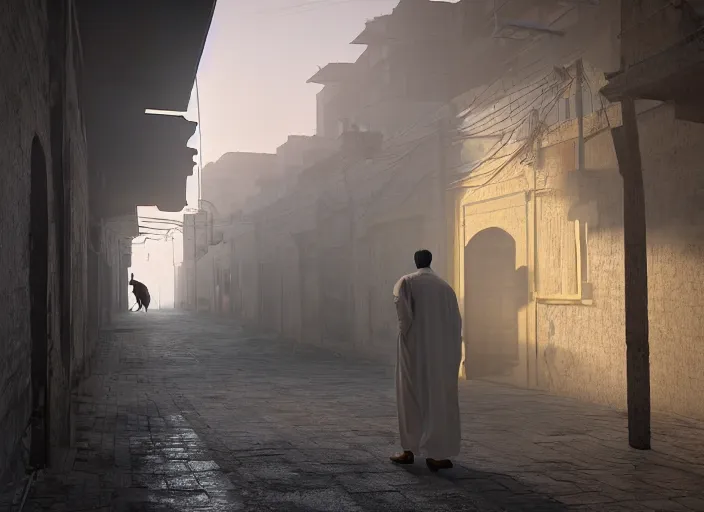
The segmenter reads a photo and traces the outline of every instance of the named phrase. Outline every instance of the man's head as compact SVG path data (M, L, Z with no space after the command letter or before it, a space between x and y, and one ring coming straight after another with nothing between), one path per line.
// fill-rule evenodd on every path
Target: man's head
M432 262L432 253L429 251L424 249L417 251L414 255L414 260L417 268L420 269L429 268Z

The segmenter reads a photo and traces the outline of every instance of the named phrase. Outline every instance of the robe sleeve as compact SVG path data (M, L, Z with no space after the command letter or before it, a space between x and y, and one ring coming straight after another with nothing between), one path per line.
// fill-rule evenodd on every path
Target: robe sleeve
M412 324L413 318L413 303L409 285L407 280L404 279L399 282L395 288L394 301L396 306L399 330L402 336L406 336Z

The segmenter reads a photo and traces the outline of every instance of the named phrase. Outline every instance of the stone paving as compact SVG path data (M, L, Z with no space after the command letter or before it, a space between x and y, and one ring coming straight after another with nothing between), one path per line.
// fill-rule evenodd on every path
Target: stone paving
M704 511L704 424L679 418L655 417L652 452L640 452L628 449L624 413L539 393L476 382L462 382L463 450L454 470L432 475L420 461L413 467L396 467L387 462L388 455L398 450L392 368L244 332L232 320L154 312L121 317L100 347L95 373L75 396L77 435L69 470L44 472L33 486L23 510L61 512L92 510L126 512L149 511L508 511ZM21 493L0 498L0 511L15 511Z

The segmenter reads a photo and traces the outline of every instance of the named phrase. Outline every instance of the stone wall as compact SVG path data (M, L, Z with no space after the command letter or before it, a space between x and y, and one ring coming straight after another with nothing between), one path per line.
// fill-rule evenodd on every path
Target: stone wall
M0 274L3 286L0 320L4 341L0 349L0 430L3 434L0 439L0 471L6 470L10 461L20 455L19 441L29 433L28 424L32 406L30 364L31 353L29 313L30 309L29 276L29 208L31 155L33 139L36 135L45 153L48 173L50 163L48 150L49 146L48 59L45 50L46 16L40 1L11 0L3 3L0 9L0 67L14 73L4 73L0 82L0 163Z
M84 121L80 107L80 84L75 72L73 58L67 64L67 91L68 95L66 121L69 132L66 177L68 199L69 231L67 235L70 266L71 288L71 300L70 313L72 349L71 379L74 384L88 371L88 365L93 352L95 338L88 338L88 303L91 291L88 282L89 197L88 186L89 181L87 148L84 132Z
M32 153L43 156L45 167L36 174L46 180L46 210L48 229L46 240L34 239L37 244L47 246L48 281L47 290L48 321L45 347L34 347L34 354L43 352L47 362L48 435L43 436L52 448L49 461L57 461L61 448L70 442L70 381L72 368L80 368L90 350L85 335L86 324L85 313L87 278L86 234L87 226L87 177L85 140L72 55L66 63L67 87L65 120L68 157L64 170L64 184L55 181L59 176L52 170L49 92L49 57L46 52L48 25L45 3L38 0L11 0L0 6L0 65L13 73L5 73L0 80L0 179L0 276L4 284L0 312L0 323L5 339L0 349L0 457L0 480L12 478L28 461L31 440L32 386L32 358L33 350L30 314L30 204ZM66 250L71 271L70 290L62 296L59 284L60 274L57 237L61 235L56 227L58 215L64 215L64 230L71 235ZM61 329L61 321L70 322L70 329ZM70 309L60 306L70 296ZM65 190L63 211L58 200Z

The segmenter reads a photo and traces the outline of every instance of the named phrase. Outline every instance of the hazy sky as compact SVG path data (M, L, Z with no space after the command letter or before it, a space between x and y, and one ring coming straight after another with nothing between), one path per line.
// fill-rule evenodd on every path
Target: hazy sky
M305 83L319 68L330 62L353 61L364 50L363 46L348 44L363 30L366 20L390 12L399 0L218 0L216 9L198 72L199 81L204 164L216 160L224 153L232 151L272 152L285 141L289 134L313 134L315 130L315 95L321 86ZM153 207L140 207L139 215L181 220L183 214L162 212ZM189 206L197 206L197 169L193 178L188 178L187 194ZM191 120L197 120L197 110L193 93L187 116ZM135 265L141 260L142 245L136 248ZM198 132L188 144L198 149ZM161 242L149 242L148 247L157 247Z
M291 134L313 134L315 130L315 95L321 86L305 83L318 69L329 62L352 61L364 50L363 46L349 44L363 29L366 20L390 12L399 0L218 0L217 5L198 73L203 144L203 164L213 161L228 151L272 152ZM189 110L189 118L195 114L194 95Z

